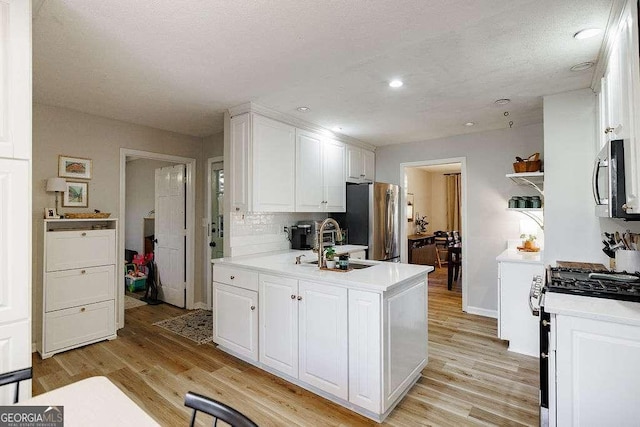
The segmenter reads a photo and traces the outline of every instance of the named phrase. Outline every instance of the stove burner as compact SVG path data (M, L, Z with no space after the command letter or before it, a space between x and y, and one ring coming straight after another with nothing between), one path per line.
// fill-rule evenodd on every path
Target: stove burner
M610 273L605 270L596 271L573 268L559 268L555 267L548 270L547 279L545 287L547 292L556 292L596 297L640 302L640 282L625 282L602 279L590 279L588 274L593 272L604 273ZM640 273L624 273L635 275L640 277Z

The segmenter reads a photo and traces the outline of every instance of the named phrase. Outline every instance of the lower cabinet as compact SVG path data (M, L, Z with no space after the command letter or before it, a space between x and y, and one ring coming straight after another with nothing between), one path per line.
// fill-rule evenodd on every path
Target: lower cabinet
M214 299L215 303L214 316L214 342L254 361L258 361L258 316L257 312L258 302L258 292L219 283L216 283L214 289Z
M550 366L555 360L555 391L556 417L550 410L550 425L565 426L606 426L638 425L640 418L640 408L638 401L640 390L640 326L562 315L552 315L552 344L557 343L555 348L550 351ZM554 383L554 378L550 378L550 388Z
M347 318L347 289L317 283L260 274L260 362L281 372L343 399L348 399L348 341Z

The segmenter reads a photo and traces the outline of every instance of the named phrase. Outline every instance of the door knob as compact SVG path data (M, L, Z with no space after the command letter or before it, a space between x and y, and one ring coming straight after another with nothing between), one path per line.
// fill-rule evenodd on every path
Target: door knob
M211 247L216 247L216 243L214 242L210 242L209 245Z
M291 299L294 300L295 300L296 296L295 295L291 295Z
M158 239L154 239L153 241L156 245L158 243Z
M250 308L252 311L255 310L255 306L251 306Z
M297 298L298 301L302 300L302 298L303 297L299 296Z

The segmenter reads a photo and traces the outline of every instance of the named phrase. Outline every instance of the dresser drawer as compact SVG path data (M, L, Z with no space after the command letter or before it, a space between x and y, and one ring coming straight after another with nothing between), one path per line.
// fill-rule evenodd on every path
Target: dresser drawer
M107 301L68 309L45 313L44 332L44 352L48 353L107 338L115 335L115 306L114 301Z
M47 272L115 264L116 259L115 230L88 230L66 231L54 231L46 233L45 262Z
M115 265L95 267L82 269L68 270L45 273L45 311L47 312L114 299L114 295Z
M258 291L258 273L233 267L214 265L213 268L213 281L249 290Z

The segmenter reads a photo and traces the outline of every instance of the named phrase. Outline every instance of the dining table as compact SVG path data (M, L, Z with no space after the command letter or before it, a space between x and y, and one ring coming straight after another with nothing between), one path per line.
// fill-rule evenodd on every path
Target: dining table
M160 426L157 422L106 377L102 376L95 376L58 388L19 402L14 406L47 406L55 410L63 407L64 426L68 427L79 426L90 426L97 427L106 426L133 427Z

